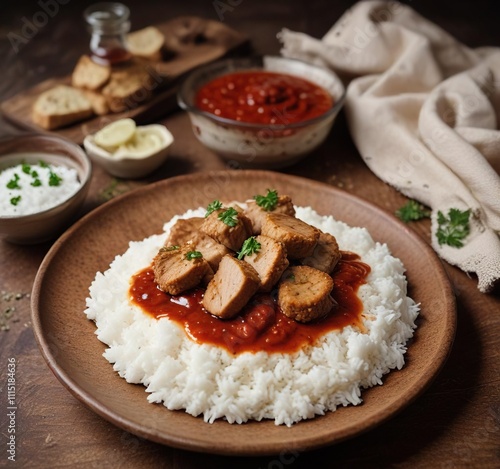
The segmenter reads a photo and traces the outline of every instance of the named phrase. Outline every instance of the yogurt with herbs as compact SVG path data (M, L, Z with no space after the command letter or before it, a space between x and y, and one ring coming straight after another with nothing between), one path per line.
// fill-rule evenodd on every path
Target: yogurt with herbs
M77 171L70 167L49 164L44 161L42 154L38 163L23 163L4 169L0 173L0 217L22 216L45 211L63 202L71 197L78 191L80 184Z

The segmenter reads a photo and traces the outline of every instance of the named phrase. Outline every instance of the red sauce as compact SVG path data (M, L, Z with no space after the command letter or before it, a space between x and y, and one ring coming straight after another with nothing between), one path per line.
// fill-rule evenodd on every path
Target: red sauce
M195 99L196 105L201 109L220 117L227 118L247 123L282 125L305 121L321 115L328 111L333 105L332 97L326 90L304 79L295 76L279 73L260 71L247 71L223 75L205 84L198 92Z
M225 348L235 354L246 351L255 352L259 351L292 353L307 345L312 344L327 332L340 329L350 325L362 328L362 320L363 305L356 293L360 285L364 284L371 267L359 261L357 254L344 252L332 276L335 285L332 294L337 304L325 318L305 324L298 323L283 314L271 294L257 294L237 317L229 320L222 320L208 313L201 304L205 289L198 288L178 296L172 296L159 290L156 285L152 268L147 268L134 275L131 280L130 295L133 302L139 306L147 313L157 318L166 317L182 326L189 337L196 342L213 344Z
M92 57L95 62L106 65L109 64L116 64L128 61L132 57L130 53L126 49L122 48L117 48L109 49L100 47L92 50Z

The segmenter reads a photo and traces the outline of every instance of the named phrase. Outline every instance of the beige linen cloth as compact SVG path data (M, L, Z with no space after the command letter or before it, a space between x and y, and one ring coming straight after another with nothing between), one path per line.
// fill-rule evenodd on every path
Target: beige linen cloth
M320 41L301 33L284 30L278 35L283 43L282 54L332 68L348 83L346 112L352 137L365 162L376 175L408 196L432 208L432 246L442 258L465 271L477 273L479 291L488 292L500 277L500 178L498 174L500 163L500 49L489 48L469 49L409 7L396 2L363 1L349 9ZM438 210L447 215L450 208L471 209L470 232L461 249L439 244L436 237Z

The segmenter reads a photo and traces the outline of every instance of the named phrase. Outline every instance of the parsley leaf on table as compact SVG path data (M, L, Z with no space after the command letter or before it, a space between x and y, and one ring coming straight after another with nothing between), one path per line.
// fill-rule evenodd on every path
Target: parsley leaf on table
M416 221L421 219L430 217L430 211L426 210L423 205L414 200L409 200L407 203L395 212L396 216L401 219L405 223L412 221Z
M452 207L448 212L447 218L441 211L438 211L437 222L438 220L438 228L436 232L436 235L439 245L445 244L454 247L459 248L463 246L462 240L467 237L470 231L469 222L471 212L470 210L462 211Z

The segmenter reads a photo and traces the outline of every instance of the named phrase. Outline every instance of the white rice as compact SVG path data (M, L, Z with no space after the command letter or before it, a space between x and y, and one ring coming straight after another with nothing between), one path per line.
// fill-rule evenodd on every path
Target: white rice
M190 211L164 225L165 233L151 236L140 242L131 242L128 251L116 258L104 274L99 272L91 286L85 314L97 324L97 338L109 346L103 355L127 382L145 384L150 403L162 403L169 409L184 409L193 416L203 415L205 421L211 423L222 417L231 423L241 423L251 419L274 419L276 425L289 425L334 410L339 406L361 404L361 389L382 384L382 377L391 370L403 368L407 340L412 337L419 308L406 294L406 281L401 261L391 256L386 245L374 242L366 229L350 227L332 218L319 216L312 208L296 207L297 217L335 236L341 249L355 252L372 268L367 284L361 286L358 293L364 304L364 333L351 326L326 334L315 344L292 354L259 352L234 355L216 346L196 343L189 339L182 328L166 318L157 320L130 303L128 291L132 275L149 265L177 219L204 215L205 209Z
M31 171L36 171L36 177L23 171L21 163L13 167L7 168L0 172L0 216L20 216L40 212L51 208L68 199L75 194L80 186L76 169L63 166L33 164L29 165ZM61 179L59 185L49 185L49 179L51 171ZM8 183L16 178L19 188L8 188ZM38 187L31 184L37 179L41 182Z

